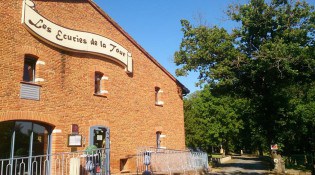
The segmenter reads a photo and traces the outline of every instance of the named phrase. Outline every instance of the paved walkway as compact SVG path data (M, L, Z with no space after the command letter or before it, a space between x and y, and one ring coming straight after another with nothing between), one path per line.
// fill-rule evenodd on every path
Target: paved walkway
M265 174L271 174L273 173L269 171L269 168L267 164L258 158L257 157L253 157L242 155L244 156L233 156L232 160L220 165L211 172L210 174L217 175L227 175L242 174L246 174L250 175L250 174L254 175Z

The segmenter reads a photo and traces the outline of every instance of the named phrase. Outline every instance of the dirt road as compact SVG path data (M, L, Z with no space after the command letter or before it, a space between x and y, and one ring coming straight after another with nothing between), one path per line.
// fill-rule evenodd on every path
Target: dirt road
M272 174L269 170L269 168L267 164L258 158L257 157L243 156L233 156L232 160L220 165L216 168L212 170L215 171L209 174L218 175L222 175L246 174L250 175L251 174L255 175L264 174Z

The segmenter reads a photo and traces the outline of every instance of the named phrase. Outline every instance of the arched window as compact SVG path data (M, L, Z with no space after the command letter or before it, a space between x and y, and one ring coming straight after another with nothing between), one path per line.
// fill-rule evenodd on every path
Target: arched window
M0 122L0 138L1 142L0 147L0 159L10 159L10 163L14 168L14 166L23 165L23 172L34 171L34 166L32 164L33 160L35 162L34 156L47 155L50 153L51 138L52 128L49 126L40 123L29 121L6 121L4 122ZM45 164L42 161L36 160L36 162L41 162L42 166ZM18 160L23 160L24 163L18 162ZM8 164L9 162L4 161L3 163ZM41 166L36 166L36 169ZM31 167L33 166L33 170ZM13 169L10 170L13 171Z
M14 157L22 157L29 156L44 155L50 152L50 148L49 150L50 137L52 129L51 127L42 124L29 121L8 121L4 122L0 122L0 139L2 143L0 146L0 159Z

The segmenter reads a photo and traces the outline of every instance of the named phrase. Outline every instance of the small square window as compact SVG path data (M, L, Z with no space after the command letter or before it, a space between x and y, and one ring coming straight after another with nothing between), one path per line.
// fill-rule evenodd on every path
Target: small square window
M34 58L26 57L24 61L23 79L23 81L28 82L34 82L35 80L35 71L36 61L38 61Z

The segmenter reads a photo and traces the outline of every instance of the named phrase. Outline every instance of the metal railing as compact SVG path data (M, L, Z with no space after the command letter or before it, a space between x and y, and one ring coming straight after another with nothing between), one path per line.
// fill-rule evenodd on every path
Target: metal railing
M103 175L107 174L105 167L105 149L95 149L89 152L83 151L63 153L54 154L50 155L46 155L27 157L20 157L8 159L0 159L0 175L88 175L86 174Z
M177 173L184 173L190 171L208 171L208 155L203 152L196 152L176 150L165 149L145 147L146 148L139 148L137 151L137 174L141 174L142 172L146 170L146 165L144 165L149 163L148 170L154 173L170 173L168 174Z

